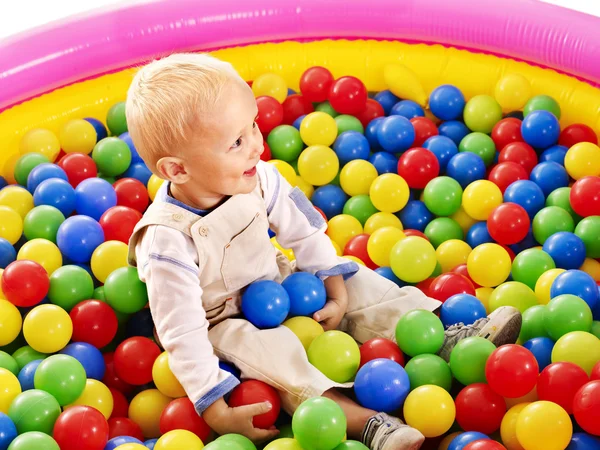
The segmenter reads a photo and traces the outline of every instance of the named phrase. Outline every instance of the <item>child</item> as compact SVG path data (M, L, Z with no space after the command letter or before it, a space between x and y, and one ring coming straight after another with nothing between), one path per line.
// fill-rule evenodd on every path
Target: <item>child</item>
M269 411L269 403L230 408L222 398L239 383L235 377L219 367L219 359L236 365L244 378L262 380L279 391L284 409L291 414L304 400L316 396L325 396L340 404L348 420L348 437L360 440L372 450L404 450L420 448L424 435L393 417L361 407L338 390L352 385L332 382L310 364L300 340L286 327L260 330L239 316L241 290L255 280L268 279L280 282L294 270L288 260L271 245L267 229L275 231L280 245L294 250L298 270L310 272L324 280L328 297L327 304L313 316L327 331L338 328L350 334L360 343L377 336L392 339L399 316L413 309L435 310L441 305L414 287L401 288L370 270L338 256L325 233L326 223L298 188L292 188L270 164L260 161L264 140L256 124L257 106L251 89L229 64L202 54L176 54L147 65L136 74L128 93L126 108L129 131L138 152L153 173L166 180L130 239L130 263L138 267L140 279L147 284L150 306L159 339L168 354L171 369L206 422L217 434L240 433L257 442L275 437L278 431L253 428L252 417ZM469 336L483 336L498 345L516 342L522 318L516 309L505 307L470 326L456 326L448 331L440 355L447 360L456 341Z

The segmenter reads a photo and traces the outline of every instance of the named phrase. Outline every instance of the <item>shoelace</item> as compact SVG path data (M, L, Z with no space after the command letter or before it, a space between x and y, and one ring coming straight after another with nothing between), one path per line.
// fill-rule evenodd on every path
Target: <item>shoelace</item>
M370 448L372 448L373 441L380 430L382 435L378 438L380 443L385 442L385 437L397 430L400 426L387 418L382 412L369 419L363 431L361 438L363 444Z

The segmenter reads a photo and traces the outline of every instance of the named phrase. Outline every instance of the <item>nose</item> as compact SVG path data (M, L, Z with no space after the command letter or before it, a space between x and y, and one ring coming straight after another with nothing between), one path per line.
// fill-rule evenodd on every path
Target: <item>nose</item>
M255 136L252 142L251 149L251 156L255 158L255 157L259 157L264 151L264 143L263 145L264 140L262 135L260 132L256 133L255 132Z

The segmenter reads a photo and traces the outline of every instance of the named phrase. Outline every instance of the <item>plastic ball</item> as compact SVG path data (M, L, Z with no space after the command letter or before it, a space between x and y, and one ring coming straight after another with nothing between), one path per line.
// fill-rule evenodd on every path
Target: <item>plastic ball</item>
M484 133L490 133L496 123L502 119L502 110L500 105L493 97L486 95L476 95L466 103L463 114L465 123L471 130Z
M17 253L15 249L6 239L0 238L0 268L4 269L12 262L16 261Z
M123 100L122 102L118 102L111 106L111 107L108 111L106 118L106 123L108 128L113 135L120 135L128 131L125 113L125 103Z
M462 389L456 398L456 420L463 430L476 431L487 434L491 434L499 429L501 425L502 419L506 411L506 404L503 397L492 390L487 384L481 383L476 383L468 386Z
M244 436L239 434L228 434L219 437L214 441L219 441L214 444L211 443L213 450L218 450L220 447L224 450L228 448L242 450L256 450L254 443ZM284 436L293 440L293 434L290 423L280 426L279 440L283 440ZM295 449L286 449L289 450L297 450ZM297 446L299 446L295 440ZM272 441L270 444L276 441Z
M262 329L275 327L280 325L286 318L290 310L290 299L285 289L277 283L269 280L262 280L251 284L242 295L242 310L246 318L255 326Z
M331 105L329 101L325 101L315 105L315 111L318 112L322 112L334 118L336 118L339 114Z
M18 242L23 232L23 221L18 212L9 207L0 205L0 237L6 240L12 245Z
M440 171L439 169L440 174L445 172L449 162L458 152L457 144L451 139L445 136L432 136L424 142L422 147L432 152L438 160Z
M501 190L503 192L513 183L520 180L528 180L528 173L520 164L510 161L500 163L493 168L492 169L489 174L488 179L496 184Z
M570 196L571 205L576 213L583 217L595 216L600 215L600 177L584 177L574 183L571 189Z
M600 258L600 217L586 217L578 223L575 229L575 234L583 240L586 250L586 255L591 258Z
M426 238L430 241L434 248L438 248L443 243L449 240L462 240L464 236L463 231L459 223L452 218L446 217L438 217L427 224L424 231Z
M15 398L21 394L21 386L17 377L13 373L6 369L0 368L0 407L0 414L7 413Z
M495 208L488 217L487 225L491 236L497 243L508 245L518 243L526 237L530 226L530 220L526 210L521 206L514 203L505 203Z
M256 118L256 123L261 132L266 134L271 132L275 128L282 124L284 112L281 103L276 99L270 96L259 96L256 100L258 110L258 114Z
M423 200L428 209L435 214L439 216L448 216L454 214L460 208L462 197L462 189L459 183L450 177L441 176L430 181L425 188L424 193Z
M405 179L409 187L413 188L422 189L439 174L440 168L439 163L434 153L424 148L414 148L404 153L398 161L398 174Z
M93 159L87 155L79 153L71 153L62 158L57 164L63 169L67 176L69 182L73 188L76 188L79 183L86 179L96 177L97 175L97 167Z
M183 448L191 450L201 450L204 446L202 440L192 433L186 430L173 430L168 432L159 438L154 447L154 450L173 450L179 448Z
M104 212L117 204L117 195L112 185L103 179L97 178L91 178L83 181L76 187L76 210L78 214L85 215L97 220L99 220Z
M588 274L579 270L569 270L558 275L555 279L551 287L550 294L551 298L564 294L571 294L579 297L586 302L590 309L594 310L598 304L600 298L600 294L593 278Z
M543 250L551 256L557 267L564 269L577 269L581 267L585 260L585 246L583 241L575 234L568 232L558 232L549 237L544 244Z
M548 365L540 374L537 386L537 392L540 400L550 401L559 405L569 414L573 414L573 401L578 390L589 381L589 377L584 370L572 363L566 362L561 362Z
M409 199L409 187L406 182L401 176L393 174L383 174L374 179L370 186L369 193L374 206L380 211L387 212L396 212L401 210L407 203Z
M510 281L502 284L496 288L489 298L489 310L493 311L503 306L511 306L523 313L528 309L538 304L537 297L531 288L524 284L516 281Z
M16 437L8 448L11 450L60 450L58 445L52 437L45 433L34 431L24 433Z
M18 184L22 186L26 186L28 177L31 171L36 167L41 164L50 163L49 159L45 155L38 153L27 153L20 157L15 164L14 173L15 180Z
M127 170L131 162L131 152L127 144L119 138L113 137L108 137L98 142L93 149L92 157L98 168L101 173L108 176L116 176L121 174Z
M494 391L504 397L513 398L524 396L533 389L537 382L539 370L537 361L531 352L521 346L508 344L510 345L504 345L494 351L489 357L486 363L485 373L488 384Z
M61 253L56 244L48 240L39 238L40 239L33 239L27 242L22 246L17 255L17 260L27 260L34 261L41 265L48 273L50 276L56 270L62 266L63 260Z
M444 328L442 323L439 318L429 311L419 309L410 311L402 316L399 320L395 331L395 335L398 345L403 352L410 356L415 356L426 353L431 353L435 354L441 348L444 338Z
M494 94L497 101L505 111L521 110L525 105L527 101L531 96L531 84L524 76L518 73L511 73L503 76L496 84Z
M369 162L374 165L379 175L386 173L396 173L398 165L398 159L393 154L381 151L379 151L372 154L368 159Z
M539 369L542 370L551 364L551 354L554 344L554 343L550 338L546 337L536 337L529 340L522 345L527 349L533 354L536 359L538 363Z
M440 436L449 430L453 423L456 416L456 410L453 399L447 391L438 386L427 385L418 387L409 394L404 404L403 410L404 416L408 425L418 430L426 437L435 437Z
M87 121L82 119L75 119L69 121L62 126L59 132L59 139L62 150L66 153L80 153L89 154L93 149L97 140L97 134L94 126Z
M53 353L58 351L65 347L71 339L73 328L72 322L67 312L63 309L55 305L46 304L35 307L26 317L23 322L23 333L27 342L34 350L44 353Z
M374 100L381 104L384 111L385 115L389 115L392 107L401 100L389 90L383 90L374 95Z
M444 122L438 126L438 130L440 135L446 138L458 146L462 140L466 135L470 133L469 129L462 121L456 120Z
M564 167L564 161L568 148L561 145L555 145L550 147L542 152L539 158L539 162L555 162Z
M489 243L476 246L468 257L467 264L468 271L472 279L481 286L488 287L494 287L502 283L507 279L511 269L511 261L508 252L498 244Z
M107 210L101 217L99 223L101 225L104 235L106 241L117 240L127 244L135 226L142 217L140 212L127 207L120 206L116 206Z
M413 143L413 147L421 147L428 138L438 135L438 130L435 124L431 119L424 117L415 117L409 120L412 123L415 130L415 139Z
M390 116L396 115L404 117L409 120L416 117L422 117L426 114L423 109L419 104L414 101L410 100L401 100L393 106L390 112Z
M314 111L312 103L304 96L298 94L294 94L286 97L282 104L283 110L283 118L282 123L286 125L291 125L299 118Z
M530 175L530 180L534 181L542 190L547 197L550 193L559 188L568 186L569 178L565 169L558 163L551 161L544 161L535 166Z
M73 342L67 346L59 353L75 358L84 368L87 378L102 380L105 374L106 368L102 353L96 348L90 344L83 342Z
M293 161L298 158L304 146L297 129L288 125L280 125L270 131L267 139L268 145L271 155L267 160L272 158L283 160L289 162Z
M463 189L476 180L480 180L485 178L486 170L485 164L481 157L475 153L463 152L464 153L459 153L451 157L446 168L448 176L456 180L460 184Z
M35 388L48 392L63 406L72 403L82 394L85 387L86 373L82 365L73 357L66 355L52 355L41 362L35 371L34 384Z
M61 211L52 206L41 205L34 208L27 214L23 223L23 231L26 238L30 240L41 238L55 243L58 230L61 224L65 221L65 217Z
M160 433L164 434L170 431L178 429L186 430L193 433L205 443L208 439L211 431L202 417L197 414L193 404L187 397L172 400L164 409L160 418Z
M582 218L578 215L575 212L572 208L570 202L570 195L571 187L562 187L557 189L556 189L547 197L546 202L546 206L557 206L567 211L572 217L577 224Z
M24 345L16 350L13 354L12 361L15 365L13 370L10 366L9 368L16 376L19 372L19 369L21 369L31 362L37 360L41 360L49 356L45 353L38 352L28 345Z
M307 350L314 339L324 332L323 327L311 317L298 316L286 320L282 325L290 329L301 342L305 350Z
M255 96L255 97L266 96L270 96L276 99L280 104L286 99L288 90L286 83L282 76L274 73L264 73L255 78L252 84L252 90Z
M390 266L397 277L404 281L414 283L422 281L430 276L435 269L437 263L435 251L434 247L426 239L411 236L400 240L392 248L389 258L390 262Z
M436 257L441 266L443 272L449 272L461 264L465 264L472 249L466 242L458 240L448 240L439 245L436 251Z
M440 119L445 121L454 120L460 118L466 103L464 95L456 86L450 85L442 85L435 88L430 95L429 100L429 108L434 115Z
M91 268L96 278L102 283L104 283L109 275L115 270L128 265L127 260L128 246L122 242L118 241L108 241L99 245L94 251L91 258Z
M382 120L377 129L377 139L379 144L384 150L393 153L403 152L411 147L416 137L413 124L406 118L399 115L392 115Z
M547 271L555 268L555 264L551 256L547 253L541 250L534 248L523 251L516 256L513 262L512 269L512 276L514 280L524 283L532 289L535 289L537 281L540 277L543 274Z
M360 363L360 367L364 366L367 363L372 360L384 358L395 362L404 367L404 357L402 352L396 343L388 339L382 338L374 338L367 341L359 347L361 358Z
M309 361L326 376L335 382L342 383L349 381L354 377L358 369L360 362L360 353L359 348L355 341L347 334L339 331L334 330L325 332L314 339L307 352Z
M134 313L142 309L148 303L148 296L145 284L139 280L137 269L133 267L121 267L110 274L106 280L105 287L106 302L116 311L123 313L130 314Z
M328 97L332 107L341 114L356 114L360 112L365 108L367 100L367 90L364 84L358 78L350 76L344 76L334 81L331 85Z
M567 361L565 362L571 362L579 366L589 375L595 365L600 359L600 339L590 333L579 331L574 331L564 335L556 342L552 352L552 363Z
M117 376L127 383L133 385L143 385L153 380L153 365L161 353L160 349L157 344L148 338L138 336L126 339L117 348L114 355L114 364Z
M481 157L486 166L490 166L493 162L496 155L496 149L493 140L486 134L479 132L473 132L464 137L460 142L459 147L458 146L460 152L464 152L473 153Z
M354 383L354 391L360 404L366 408L378 411L391 412L400 408L404 402L411 388L409 378L403 367L399 363L384 358L370 361L360 368L356 376Z
M112 395L108 387L98 380L92 379L87 379L83 393L76 401L69 405L65 406L65 410L74 406L89 406L94 408L100 412L104 416L107 421L110 418L114 404Z
M595 380L585 384L579 389L575 395L573 403L573 408L574 416L578 424L587 432L594 435L600 435L600 427L599 423L600 415L600 380Z
M2 274L0 287L5 298L15 306L24 307L30 307L36 305L41 302L48 293L50 282L47 271L37 262L25 260L14 261L5 268Z
M305 149L298 160L298 169L301 175L306 181L312 185L319 186L325 185L333 180L337 174L339 169L339 162L337 157L333 150L326 146L320 145L314 145Z
M330 219L328 225L327 234L340 248L344 248L349 240L353 237L363 233L363 227L359 220L352 216L347 214L339 214Z
M117 196L117 203L118 205L130 207L143 213L147 208L149 201L148 192L144 184L137 180L132 178L124 178L117 181L113 186Z
M378 212L377 208L373 204L370 196L362 194L351 197L344 206L343 213L352 216L356 218L360 221L361 225L365 224L369 217Z
M9 447L9 444L18 436L17 431L15 426L11 419L5 414L0 412L0 449L5 450Z
M452 373L456 380L466 386L475 383L482 383L486 382L486 363L491 354L496 350L495 345L489 341L481 337L473 336L464 339L458 342L452 350L450 354L450 358L449 362Z
M364 232L369 235L373 234L376 230L385 227L391 226L402 230L403 228L402 224L400 220L396 215L386 212L377 212L370 217L366 222L364 226Z
M587 176L600 176L600 149L598 145L587 142L582 142L573 145L566 153L564 164L567 171L571 178L577 180Z
M237 407L252 404L267 402L271 404L272 408L267 412L253 417L252 422L255 428L268 429L273 426L279 414L280 408L280 400L279 395L274 388L261 381L255 380L247 380L238 385L231 393L228 403L231 407Z
M18 336L21 330L22 320L21 314L15 305L4 299L0 299L0 347L7 345L14 341Z
M51 162L55 160L60 151L60 143L58 138L52 131L41 128L35 128L26 132L21 139L19 143L19 150L22 155L30 153L38 153L43 155Z
M8 411L8 415L13 421L19 434L34 431L38 431L51 435L55 423L61 412L60 406L56 399L50 394L44 391L36 389L32 389L22 393L15 397Z
M557 119L561 119L561 111L559 103L553 98L547 95L537 95L530 98L525 105L523 112L524 116L528 116L530 114L535 111L547 111L553 114Z
M67 265L56 270L52 275L50 279L50 288L48 294L50 301L64 309L69 311L80 302L84 300L92 297L94 288L92 278L84 268L72 265Z
M433 215L422 201L414 200L410 200L407 204L398 214L398 216L405 228L410 229L414 229L422 232L433 219Z
M44 163L38 165L32 169L27 178L27 189L32 195L38 187L45 181L52 179L59 179L67 182L67 176L64 170L56 164ZM13 204L16 206L10 205L17 211L16 203L17 201L17 192L22 192L21 196L24 198L29 197L24 195L24 192L19 188L17 189L13 188L14 194ZM19 203L22 203L22 199Z
M549 237L558 232L573 232L575 227L573 219L569 213L560 207L554 206L550 206L544 208L537 213L532 222L533 233L536 241L543 245Z
M337 125L334 119L324 112L315 111L315 112L308 114L303 120L300 127L300 135L305 144L309 146L316 145L331 146L334 142L338 134Z
M128 412L128 403L122 415L115 415L113 410L113 416L108 420L109 430L109 438L121 436L126 437L124 436L135 438L136 440L143 441L144 439L141 429L137 424L130 419L126 417ZM119 397L114 397L113 393L113 400ZM119 395L123 397L123 394Z
M540 187L532 181L526 180L519 180L508 186L504 193L504 201L519 205L524 208L531 219L544 207L545 203L544 193Z
M341 443L345 436L347 423L344 413L340 406L332 400L324 397L314 397L303 402L295 411L292 418L292 429L295 438L303 448L310 448L316 450L331 450Z
M586 433L577 433L576 431L573 435L570 443L567 449L572 450L593 450L600 445L600 438L592 436Z
M293 316L310 316L325 306L326 298L326 293L324 283L318 278L310 273L300 272L296 272L289 276L282 282L282 286L288 294L290 301L290 307L289 314Z
M368 97L365 108L360 112L356 114L356 117L359 121L363 128L367 127L370 122L377 118L385 116L384 110L380 103L373 99L369 98Z
M445 327L460 323L467 325L474 323L477 320L488 315L483 305L475 296L467 294L455 294L447 299L442 305L440 318Z
M479 220L486 220L493 210L502 203L502 191L493 183L486 180L478 180L468 185L463 192L462 201L462 205L466 213L474 219Z
M566 411L558 405L551 402L543 401L538 401L525 406L519 415L516 424L516 435L519 442L525 448L533 450L554 450L565 449L568 445L572 436L572 423Z
M164 182L164 180L160 178L153 174L152 175L148 181L147 185L149 196L151 201L154 201L156 195L159 189L162 185Z
M452 385L452 375L448 363L438 356L430 354L421 354L410 359L406 365L405 369L410 381L411 391L420 386L429 385L434 385L439 386L449 392Z

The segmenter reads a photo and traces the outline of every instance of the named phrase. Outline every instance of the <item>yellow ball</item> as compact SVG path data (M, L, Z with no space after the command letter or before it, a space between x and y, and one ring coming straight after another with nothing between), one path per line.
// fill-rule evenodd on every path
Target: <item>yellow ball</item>
M324 333L323 326L310 317L298 316L284 321L282 325L290 329L298 338L301 342L305 350L307 351L310 345L315 338Z
M107 386L100 381L88 378L86 381L86 385L82 394L75 402L65 407L65 409L74 406L89 406L98 410L108 420L112 414L114 403L112 394Z
M476 220L482 221L486 220L493 209L502 204L503 200L502 192L498 186L492 182L487 180L477 180L466 187L463 193L462 201L462 205L466 213L472 218Z
M105 242L99 245L94 251L91 258L91 268L94 275L101 283L104 283L110 274L117 269L128 265L127 257L128 253L128 245L122 242L113 240Z
M169 397L176 398L183 397L187 394L171 370L168 361L168 356L167 352L163 352L155 361L153 365L152 372L153 380L158 390L163 394Z
M14 245L20 238L23 232L23 219L15 210L6 206L0 206L0 237L6 239L9 243Z
M335 152L329 147L322 145L313 145L305 149L300 155L298 161L298 169L301 177L313 186L321 186L330 183L336 176L339 170L339 161Z
M489 299L489 305L490 311L494 311L499 308L505 306L511 306L523 313L528 309L539 304L537 297L532 289L524 283L511 281L500 284L493 292Z
M46 239L40 238L36 238L27 242L22 246L17 255L17 260L31 260L40 264L48 273L48 275L52 275L53 272L62 266L63 262L62 255L56 244Z
M93 149L96 144L97 138L97 134L95 128L88 121L81 119L75 119L69 121L62 126L59 132L59 140L62 150L66 153L72 153L76 152L80 153L89 154Z
M160 436L160 432L159 425L162 412L172 399L164 395L157 389L147 389L136 395L132 400L129 407L129 418L138 424L142 430L143 435L147 438L155 438Z
M359 220L350 215L344 214L340 214L330 219L327 231L328 236L339 245L340 249L344 249L348 241L355 236L363 233L363 228Z
M565 271L565 269L555 268L556 269L551 269L543 273L538 279L535 286L535 293L537 297L540 304L547 304L551 301L550 293L551 287L553 283L557 276Z
M275 440L274 440L264 447L264 450L303 450L303 449L295 438L280 438Z
M448 392L439 386L431 385L426 385L415 388L407 397L403 408L405 420L408 425L420 431L425 437L430 438L440 436L449 430L455 420L456 412L454 401Z
M277 242L276 237L272 237L271 240L272 244L285 255L288 260L291 261L295 260L295 256L293 250L291 249L285 249Z
M596 282L600 281L600 262L594 259L590 258L586 258L583 264L579 270L583 271L589 274Z
M25 189L19 186L7 186L0 191L0 205L7 206L15 211L24 219L28 212L34 208L34 202L32 194Z
M252 83L252 90L255 97L268 96L275 98L279 103L283 103L288 94L288 88L286 83L282 76L274 73L266 73L258 76Z
M201 450L204 446L204 445L200 438L191 432L183 429L178 429L167 432L159 438L154 447L154 450Z
M378 176L376 168L369 162L365 160L353 160L346 164L342 169L340 173L340 184L345 193L351 196L369 194L371 185Z
M580 367L590 375L594 366L600 359L600 340L593 334L581 331L575 331L563 335L555 344L552 351L551 358L551 362L572 362Z
M342 257L346 259L350 260L360 265L366 266L366 264L359 258L355 256L351 255L343 255Z
M315 190L313 185L309 183L303 178L301 176L297 176L296 179L296 185L304 194L310 200Z
M532 91L530 82L522 75L517 73L512 73L504 76L498 81L495 87L495 97L505 113L522 109L531 96Z
M519 415L524 408L531 403L520 403L510 408L503 417L501 424L500 432L502 441L507 450L525 450L519 442L516 433L516 426Z
M399 175L391 173L387 173L379 176L371 183L369 190L369 195L374 206L380 211L393 213L401 210L407 203L409 199L410 190L405 180Z
M423 238L416 236L408 236L396 243L391 251L390 258L390 266L395 275L403 281L411 283L417 283L424 280L430 276L436 268L437 262L435 250L429 241Z
M547 401L538 401L525 406L519 415L516 424L516 435L519 442L526 450L564 450L569 444L572 437L573 427L571 420L568 414L562 407L555 403Z
M127 443L119 446L114 449L117 450L146 450L149 448L144 445L135 443Z
M600 176L600 147L595 144L587 142L581 142L572 146L566 153L564 163L565 168L570 176L576 180L580 179L586 176Z
M365 233L371 235L377 229L389 226L395 227L403 231L403 226L399 218L395 215L391 213L387 212L377 212L368 218L365 223L364 230Z
M440 244L436 250L436 257L442 268L442 273L449 272L461 264L466 264L468 257L472 250L472 249L466 242L455 239L451 239Z
M330 238L331 243L333 246L335 250L337 256L342 256L343 254L343 253L339 245L334 241Z
M153 202L157 193L157 192L164 182L165 180L162 179L153 174L152 174L148 182L147 187L150 198Z
M20 311L11 303L4 299L0 299L0 348L11 343L15 340L21 331L22 321L22 317Z
M20 383L15 375L7 369L0 368L0 413L7 414L10 406L15 397L22 392Z
M454 438L461 434L461 432L453 432L448 435L441 441L439 445L438 450L448 450L448 448L450 444Z
M478 246L470 252L467 262L467 269L470 276L474 282L484 287L494 287L504 282L509 276L511 269L511 260L507 251L498 244L486 243Z
M397 242L407 237L402 230L393 226L386 226L388 227L379 228L370 235L367 244L367 252L372 261L380 267L386 266L390 267L390 252Z
M35 307L26 316L23 323L23 331L25 339L30 346L35 350L42 353L54 353L59 351L65 347L69 342L71 338L73 330L73 326L70 316L65 310L58 306L50 304L44 304Z
M519 404L528 403L538 401L537 389L534 385L534 388L528 393L521 397L515 398L511 398L505 397L506 404L509 409Z
M21 155L29 153L40 153L46 156L50 162L54 162L60 151L60 143L58 138L52 131L45 129L38 128L29 130L23 137L20 142L19 145Z
M317 111L308 114L302 121L300 127L300 137L307 146L318 145L331 146L337 137L338 131L337 124L334 118L324 112Z
M450 216L450 217L458 223L465 234L466 234L473 225L478 222L478 221L469 216L465 211L462 205L457 212Z
M271 160L267 162L274 165L284 179L286 179L288 183L292 186L296 186L297 175L293 167L288 163L284 161L280 160Z
M0 299L1 299L5 300L6 298L3 292L0 283ZM4 269L1 269L0 267L0 279L1 279Z
M488 287L481 287L476 289L476 295L477 299L479 299L484 306L488 314L491 312L489 304L489 300L494 290L494 288Z

